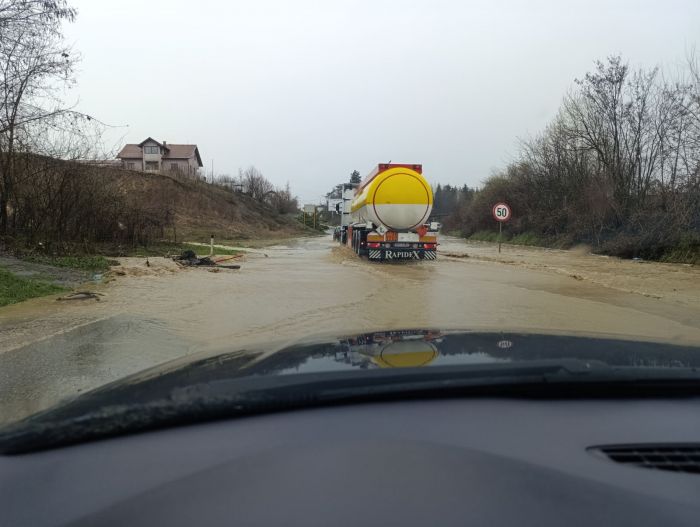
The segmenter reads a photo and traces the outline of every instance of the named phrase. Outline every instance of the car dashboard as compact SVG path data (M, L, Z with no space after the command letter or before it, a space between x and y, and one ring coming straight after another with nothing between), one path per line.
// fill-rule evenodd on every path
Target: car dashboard
M295 525L307 527L337 525L512 525L531 526L624 525L699 525L700 510L700 463L700 399L592 399L558 400L491 398L455 398L342 405L274 413L159 430L21 455L0 456L0 525L16 526L149 525Z

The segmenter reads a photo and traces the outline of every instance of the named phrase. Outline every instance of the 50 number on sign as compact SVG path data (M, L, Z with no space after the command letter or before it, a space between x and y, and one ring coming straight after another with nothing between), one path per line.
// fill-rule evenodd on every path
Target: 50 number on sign
M495 220L500 222L504 222L509 220L511 216L511 212L510 208L507 204L503 203L497 203L493 208L492 213Z

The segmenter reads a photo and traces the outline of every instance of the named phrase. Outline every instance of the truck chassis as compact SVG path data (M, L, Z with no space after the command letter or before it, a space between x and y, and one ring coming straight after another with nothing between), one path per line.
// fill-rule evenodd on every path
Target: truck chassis
M348 225L350 226L337 227L334 232L334 239L340 243L348 245L359 256L365 256L372 261L423 260L437 260L437 246L436 233L427 231L423 236L416 233L397 233L390 230L384 234L380 234L375 231L371 231L363 225Z

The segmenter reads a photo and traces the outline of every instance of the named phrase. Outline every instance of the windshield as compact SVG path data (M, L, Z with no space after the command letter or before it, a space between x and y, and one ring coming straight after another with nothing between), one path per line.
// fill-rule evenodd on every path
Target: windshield
M0 0L0 427L79 400L90 402L70 408L93 412L151 377L174 371L168 391L217 382L341 373L382 385L388 371L487 371L520 379L520 365L584 372L591 363L609 382L617 373L633 384L640 368L684 383L700 361L700 99L699 3L689 0L660 3L556 2L339 1L117 2ZM162 385L148 396L125 398L138 407L167 399Z

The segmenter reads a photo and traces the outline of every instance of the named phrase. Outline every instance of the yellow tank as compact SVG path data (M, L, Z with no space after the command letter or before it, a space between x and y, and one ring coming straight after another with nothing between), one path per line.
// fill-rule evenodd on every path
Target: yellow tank
M414 230L428 220L433 206L433 194L430 185L422 175L422 165L396 165L384 164L377 167L362 183L358 188L357 194L351 203L351 214L354 222L371 222L377 227L383 227L387 230L403 232Z
M436 347L432 343L421 340L409 340L403 341L393 342L382 348L378 354L372 357L372 361L380 367L385 368L419 367L426 366L432 362L439 354Z

